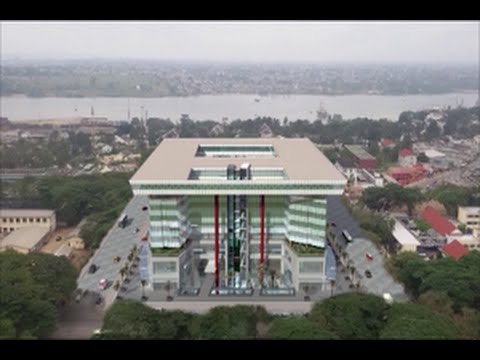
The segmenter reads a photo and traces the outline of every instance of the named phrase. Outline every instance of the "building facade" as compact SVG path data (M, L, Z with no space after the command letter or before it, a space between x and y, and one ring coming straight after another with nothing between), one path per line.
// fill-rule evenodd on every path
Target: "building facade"
M458 210L457 219L460 223L465 224L467 228L469 228L473 230L480 230L480 207L458 207Z
M259 289L268 294L287 294L297 291L305 284L322 286L328 282L325 272L326 195L342 195L347 181L308 139L165 139L130 180L135 195L149 195L149 258L148 283L155 288L170 281L181 293L197 292L204 281L212 281L212 294L247 294Z
M56 218L54 210L40 209L0 209L0 233L8 233L21 228L31 227L33 226L47 228L51 231L55 230L56 226Z
M366 151L362 146L356 145L344 145L344 148L350 153L353 158L354 164L357 168L371 169L376 167L376 158Z
M403 167L410 167L416 165L417 161L417 159L412 150L408 149L401 149L399 152L398 157L398 161L400 166Z

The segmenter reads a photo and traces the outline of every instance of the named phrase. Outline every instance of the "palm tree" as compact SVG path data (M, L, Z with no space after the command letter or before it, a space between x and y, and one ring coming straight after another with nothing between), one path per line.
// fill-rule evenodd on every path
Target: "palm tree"
M305 293L304 298L305 301L309 301L310 299L309 295L308 294L310 290L310 285L307 283L303 285L303 289L304 293Z
M172 285L170 281L167 281L164 287L167 292L167 301L171 301L172 299L171 295L170 297L170 292Z
M274 283L276 275L276 271L275 269L271 269L269 272L272 286L272 288L274 287Z
M336 282L336 280L334 279L330 279L331 292L331 296L335 295L334 294L334 290Z
M142 279L141 281L142 289L142 296L141 300L146 302L147 298L145 295L145 289L144 289L146 284L146 280Z

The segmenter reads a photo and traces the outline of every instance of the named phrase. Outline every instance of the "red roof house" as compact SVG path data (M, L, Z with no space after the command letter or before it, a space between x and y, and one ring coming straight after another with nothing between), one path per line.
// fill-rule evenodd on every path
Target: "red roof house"
M406 148L399 150L399 156L401 157L405 156L409 156L413 155L413 154L412 150Z
M451 223L445 218L440 215L436 210L431 207L427 207L420 215L421 218L430 224L433 229L442 236L445 236L455 230L455 226Z
M441 251L448 256L454 258L452 259L457 260L469 252L469 250L457 240L455 240L443 246L442 245Z
M386 138L382 138L380 142L381 146L386 147L394 145L394 142L390 139Z

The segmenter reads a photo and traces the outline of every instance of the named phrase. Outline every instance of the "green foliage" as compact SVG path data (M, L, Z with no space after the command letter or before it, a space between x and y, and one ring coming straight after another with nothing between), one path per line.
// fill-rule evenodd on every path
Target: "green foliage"
M240 305L231 307L225 306L219 306L212 309L202 317L200 327L200 333L198 338L210 340L224 340L228 339L233 340L238 340L255 339L256 333L256 326L257 320L256 311L254 306Z
M415 254L411 253L400 253L392 259L393 266L393 270L399 280L405 284L407 290L416 298L420 295L429 291L443 292L448 295L453 302L453 309L457 310L464 306L480 309L480 283L478 280L480 277L480 253L477 251L472 251L457 261L450 258L445 258L432 262L425 262L422 258Z
M283 318L277 318L272 321L271 326L267 334L267 338L277 340L329 340L338 339L338 337L332 332L304 317L289 317Z
M442 185L435 188L428 192L427 197L433 199L437 200L445 206L447 213L451 216L456 216L457 206L480 206L480 187L474 187L470 188L457 186L457 185L448 184L446 185Z
M415 220L416 226L419 231L424 232L431 228L430 224L424 220L420 218L419 218Z
M103 335L96 338L103 338L120 339L124 338L135 339L152 339L173 340L190 339L190 327L195 315L178 311L157 311L139 302L131 300L126 300L119 302L115 302L105 315L103 329L105 331Z
M405 188L395 184L390 183L383 187L372 187L365 190L362 194L361 202L371 209L379 211L387 211L396 206L407 206L409 212L411 213L414 207L415 203L422 201L423 197L419 189Z
M89 248L96 248L101 240L112 226L131 197L131 190L128 181L131 175L127 173L110 173L106 174L85 175L76 177L49 177L38 179L27 178L17 182L15 193L20 200L33 200L39 202L43 207L55 209L58 222L65 222L71 227L87 216L87 223L82 227L81 235Z
M48 254L36 253L25 255L10 251L0 253L0 302L1 336L11 336L11 326L15 329L14 337L21 338L45 338L54 330L57 313L57 308L64 300L68 299L76 286L76 271L67 259Z
M310 314L311 319L323 327L336 334L342 339L377 339L384 324L384 315L388 306L383 298L374 295L358 293L348 293L332 297L314 305Z
M339 155L335 148L325 148L323 149L322 150L323 154L327 157L330 162L335 163L339 157Z
M383 244L386 245L391 241L392 237L392 230L394 225L394 221L390 219L386 219L381 213L377 213L366 209L353 208L349 208L353 217L362 229L364 236L379 245Z
M380 334L380 339L395 339L399 340L412 339L418 340L429 339L453 339L458 337L458 331L454 323L446 317L434 312L423 305L413 304L406 304L394 303L386 313L386 324Z

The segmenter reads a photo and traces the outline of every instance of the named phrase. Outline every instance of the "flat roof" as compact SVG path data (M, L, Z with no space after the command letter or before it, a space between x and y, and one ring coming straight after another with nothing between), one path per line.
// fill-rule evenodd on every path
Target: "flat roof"
M49 217L55 214L54 210L46 209L0 209L0 217Z
M49 228L44 227L33 226L35 227L26 227L15 230L4 238L0 243L0 247L4 248L6 247L13 246L22 248L30 250L41 241L44 237L49 231Z
M358 145L344 145L345 148L353 154L360 159L365 160L376 160L376 158L366 151L362 146Z
M429 158L440 157L444 157L445 155L445 154L436 150L432 149L429 149L425 151L425 155Z
M460 206L457 208L461 209L466 212L470 214L475 214L480 212L480 207L470 206Z
M135 174L130 181L184 181L189 179L190 169L195 168L212 168L227 167L230 163L239 167L245 163L249 163L252 167L273 168L283 168L289 180L299 181L303 180L318 181L345 181L344 177L313 143L309 139L303 138L286 139L282 138L212 138L180 139L164 139ZM263 155L257 156L220 157L202 156L196 156L199 145L263 145L273 145L274 156Z
M398 242L402 245L415 245L419 246L421 245L419 241L409 232L399 221L395 220L395 225L392 234Z

